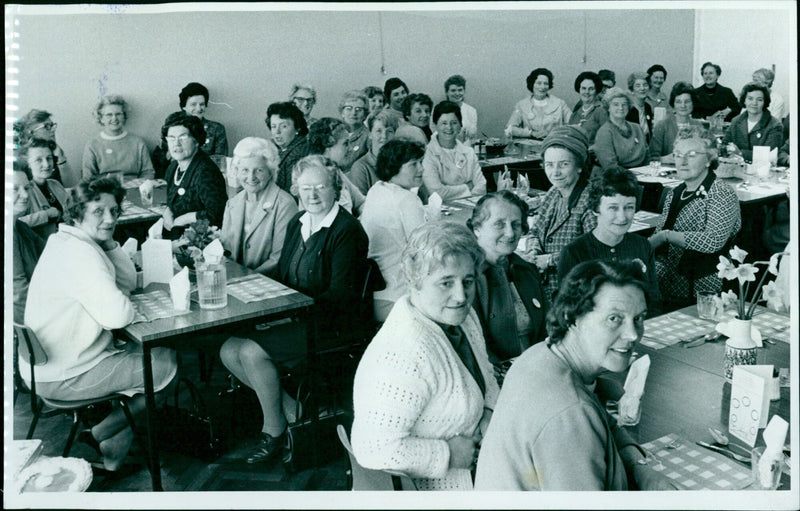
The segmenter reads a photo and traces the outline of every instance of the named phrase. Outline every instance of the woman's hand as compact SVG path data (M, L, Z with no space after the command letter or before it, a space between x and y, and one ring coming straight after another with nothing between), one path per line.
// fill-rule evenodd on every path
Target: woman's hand
M174 225L179 227L186 226L192 224L196 222L196 212L190 212L179 216L174 219Z
M110 239L104 241L100 243L101 248L105 251L109 251L115 249L118 245L117 241L113 240L114 239Z
M659 247L668 241L667 236L667 232L665 229L654 234L648 238L648 240L653 248L655 249Z
M164 229L170 231L171 231L174 225L174 217L172 212L170 208L165 208L162 214L162 218L164 222Z
M47 215L49 219L55 219L59 217L60 213L58 209L54 207L48 207L46 211Z
M450 452L449 468L472 469L477 461L478 449L477 445L478 439L474 436L470 437L458 435L447 440L448 445Z
M545 272L551 264L553 258L553 254L544 254L533 257L535 266L536 265L540 272Z

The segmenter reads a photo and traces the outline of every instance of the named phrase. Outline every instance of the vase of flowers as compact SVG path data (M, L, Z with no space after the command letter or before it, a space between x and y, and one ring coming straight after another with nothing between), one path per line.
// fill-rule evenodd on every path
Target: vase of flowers
M719 256L718 275L721 279L738 281L739 291L738 297L732 290L722 294L723 301L735 304L736 308L736 317L720 323L716 327L717 331L727 336L724 368L726 378L731 379L734 365L754 365L757 361L757 348L762 347L762 338L758 329L753 326L752 319L756 306L761 300L764 283L768 274L778 275L778 263L784 252L775 254L767 261L757 261L753 263L744 263L747 253L735 245L729 252L730 258ZM753 292L749 303L746 297L750 295L750 283L756 281L756 274L760 271L759 266L766 266L767 270L762 274Z
M214 240L220 238L221 233L218 227L209 225L211 224L206 218L199 218L195 222L185 229L181 237L180 241L182 245L179 250L175 255L179 265L187 267L192 271L198 262L202 262L203 258L203 249Z

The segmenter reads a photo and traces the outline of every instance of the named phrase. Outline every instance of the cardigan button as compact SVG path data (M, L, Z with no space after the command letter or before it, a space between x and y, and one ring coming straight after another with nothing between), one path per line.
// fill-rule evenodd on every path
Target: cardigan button
M549 243L553 243L553 238L552 236L548 236L546 240L548 244Z

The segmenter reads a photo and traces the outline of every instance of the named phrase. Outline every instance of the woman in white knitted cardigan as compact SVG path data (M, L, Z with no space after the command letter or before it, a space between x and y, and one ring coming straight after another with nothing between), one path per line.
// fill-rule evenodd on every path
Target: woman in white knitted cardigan
M485 343L477 317L471 307L474 297L477 271L483 257L471 233L463 226L450 222L432 222L419 227L411 235L401 260L409 292L396 303L383 326L366 350L356 373L354 387L354 421L352 431L352 445L358 462L367 468L402 472L412 477L419 490L468 490L472 488L471 471L475 465L480 441L491 417L491 412L499 392L485 348Z

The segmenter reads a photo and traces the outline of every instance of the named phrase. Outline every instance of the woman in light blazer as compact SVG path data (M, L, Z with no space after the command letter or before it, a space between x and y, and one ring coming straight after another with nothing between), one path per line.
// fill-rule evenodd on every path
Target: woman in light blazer
M270 274L276 269L279 261L288 223L298 210L294 200L290 195L278 187L274 178L278 168L279 156L274 146L264 139L249 136L238 143L234 151L232 167L244 189L228 201L225 208L222 230L221 241L233 260L259 273Z

